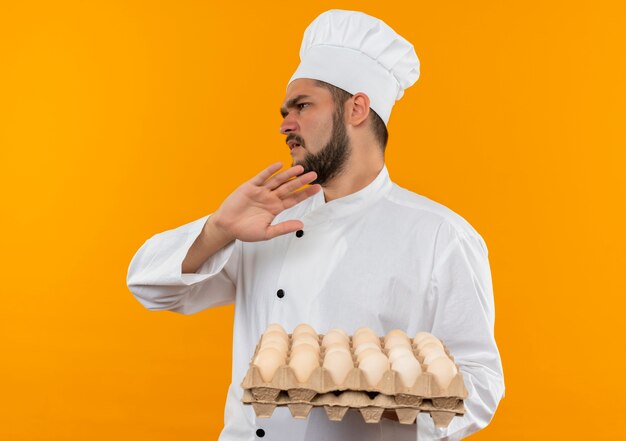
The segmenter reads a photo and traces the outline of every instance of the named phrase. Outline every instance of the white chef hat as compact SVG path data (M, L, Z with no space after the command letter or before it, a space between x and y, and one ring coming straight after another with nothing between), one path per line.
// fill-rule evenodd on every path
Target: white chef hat
M420 63L412 44L402 37L381 20L358 11L330 10L318 16L305 31L300 51L301 62L289 82L301 78L321 80L353 94L360 92L365 93L370 99L370 106L387 125L394 102L402 97L405 89L414 84L419 76Z

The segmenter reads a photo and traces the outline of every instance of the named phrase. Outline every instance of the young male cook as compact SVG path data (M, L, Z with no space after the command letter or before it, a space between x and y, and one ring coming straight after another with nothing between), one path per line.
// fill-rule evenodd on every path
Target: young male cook
M461 217L440 204L402 188L391 182L383 157L387 138L386 126L393 105L419 77L419 62L412 45L380 20L359 12L332 10L319 15L306 30L300 51L301 63L289 82L281 111L283 121L280 128L293 157L294 166L276 174L283 165L275 163L234 191L212 215L154 236L145 242L130 263L127 282L131 291L146 308L191 314L220 305L235 303L232 382L228 393L221 441L259 440L286 441L460 439L488 425L504 392L502 368L494 336L494 305L487 249L480 235ZM306 420L295 420L286 408L277 408L270 419L257 419L252 408L241 403L241 383L260 335L270 323L280 323L289 333L298 323L308 323L320 334L339 326L351 335L359 326L370 326L379 336L399 327L412 337L419 331L428 331L445 341L461 370L469 393L464 417L455 417L446 430L435 430L429 414L420 414L416 425L402 425L386 418L377 424L366 424L358 412L348 412L342 422L330 422L322 409L314 408Z

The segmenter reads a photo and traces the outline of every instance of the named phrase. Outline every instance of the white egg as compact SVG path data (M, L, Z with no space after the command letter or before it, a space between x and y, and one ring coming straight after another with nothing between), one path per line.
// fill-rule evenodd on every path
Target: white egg
M257 353L257 357L262 354L272 354L272 356L276 356L275 354L281 355L280 356L283 363L285 362L287 357L286 356L287 353L280 350L280 349L273 347L261 347Z
M375 335L374 331L370 328L366 326L363 326L358 328L354 331L353 335L357 335L363 332L372 333Z
M435 360L442 357L448 358L447 354L442 350L433 350L424 357L423 364L428 365L429 365Z
M419 350L428 345L437 345L441 347L443 349L444 347L441 341L435 337L432 338L424 339L419 343L416 345L418 349Z
M389 350L393 348L393 347L402 346L412 349L411 343L409 339L405 337L396 335L398 336L392 336L386 339L385 342L385 348Z
M432 342L422 346L422 347L418 349L420 355L424 356L424 357L434 351L443 351L445 352L442 345L434 342Z
M307 333L301 333L299 334L294 336L292 340L292 344L299 344L303 342L306 342L313 345L319 346L319 338Z
M292 345L292 346L291 350L292 354L296 351L301 350L304 348L308 350L313 350L319 356L320 352L320 348L318 344L317 343L313 343L305 340L300 340L302 341L295 341Z
M266 382L270 382L278 368L285 363L284 356L277 350L273 348L266 348L258 352L253 362L259 369L262 379Z
M432 373L436 381L442 389L446 389L449 385L452 380L456 375L458 371L456 367L452 361L446 357L447 358L441 357L433 360L431 364L427 366L427 372Z
M422 373L420 365L416 358L412 356L405 355L395 360L392 364L392 370L396 371L400 377L400 378L405 387L411 387L415 382L418 376Z
M362 334L367 334L372 336L377 337L377 335L371 328L367 327L360 327L354 332L353 337L358 336Z
M352 340L352 344L355 348L366 342L370 342L375 344L379 347L381 347L380 338L371 332L364 331L354 335Z
M415 366L419 366L421 372L421 365L417 358L416 359L414 355L404 354L400 356L396 358L395 358L393 362L390 361L390 364L392 367L400 365L405 365L407 364Z
M408 340L409 340L409 338L403 330L397 329L396 329L389 331L385 336L384 338L385 344L389 338L394 337L403 337Z
M390 367L388 358L383 353L377 353L364 358L359 362L358 366L363 372L368 383L372 386L376 386Z
M327 355L336 352L342 352L352 357L351 351L343 345L338 345L338 344L329 347L325 349L325 355Z
M347 339L348 337L348 335L345 330L344 330L340 328L333 328L329 330L328 333L338 333L344 335Z
M307 381L312 372L319 366L319 358L313 350L302 350L297 352L290 357L289 365L292 369L298 381L302 383Z
M301 333L294 336L293 336L292 340L293 342L298 341L309 341L319 345L319 337L311 335L311 334L304 332Z
M263 341L260 346L259 350L261 350L267 348L273 348L279 350L282 354L287 355L287 346L283 341L277 340L269 340L267 341Z
M360 363L363 359L368 357L372 355L373 354L381 353L380 349L376 348L367 348L366 350L360 351L358 355L356 355L357 363Z
M319 361L320 357L320 352L319 348L316 348L308 344L302 344L291 348L290 357L291 358L292 358L297 354L301 352L309 352L315 355L318 359Z
M292 335L295 337L303 333L308 334L316 338L318 338L318 334L317 333L310 325L303 323L296 326L296 327L293 331Z
M260 345L261 348L272 346L276 347L276 346L280 347L282 351L287 352L289 345L289 340L286 341L279 336L271 334L267 334L262 338Z
M370 341L366 341L366 342L361 343L355 347L354 352L357 357L362 351L369 349L375 349L379 351L380 353L381 349L380 346L379 346L375 343Z
M326 354L323 364L323 367L328 370L331 377L336 385L342 385L347 376L354 366L350 355L340 351L336 351L330 354Z
M415 358L415 356L412 350L403 346L398 346L389 350L387 354L390 361L392 363L398 358L402 357L403 356L411 356Z
M332 328L334 329L330 329L325 333L328 334L334 334L343 335L348 341L350 338L347 333L343 329L339 328Z
M279 332L287 336L287 332L285 330L281 325L276 323L273 323L268 325L264 333L271 332L269 331L274 331Z
M418 332L414 338L413 341L413 343L417 345L422 341L426 339L436 338L431 334L427 332Z
M333 331L331 330L323 337L322 342L322 346L327 347L337 343L344 344L349 347L349 339L346 335L341 333L337 331Z
M327 350L336 347L340 347L344 348L350 352L350 344L345 342L339 341L335 342L333 342L326 345L321 345Z
M286 342L287 343L289 343L289 336L286 334L284 334L279 331L269 331L265 333L264 333L262 337L261 341L268 339L279 339Z

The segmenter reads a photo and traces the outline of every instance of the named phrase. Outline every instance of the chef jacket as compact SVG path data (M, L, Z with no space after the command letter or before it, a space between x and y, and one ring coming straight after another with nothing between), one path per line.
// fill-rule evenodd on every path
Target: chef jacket
M301 220L305 227L298 232L259 242L234 241L213 255L193 274L182 274L181 265L189 249L202 230L209 216L151 237L139 249L130 263L127 281L130 290L147 309L191 314L220 305L235 303L232 369L232 381L228 391L221 441L332 441L336 440L391 441L444 439L456 440L475 432L489 423L504 392L502 367L494 336L494 304L487 248L481 236L463 218L444 206L400 187L390 180L387 169L384 165L376 178L364 189L326 203L322 191L280 213L273 223L291 219ZM350 410L341 422L330 421L322 408L313 408L306 420L294 419L286 407L278 407L270 418L257 418L251 406L242 404L242 382L259 339L269 323L279 323L290 333L299 323L309 323L320 335L337 326L351 335L360 326L368 326L381 336L398 327L412 337L421 330L431 332L445 343L459 366L469 395L465 402L466 415L454 417L447 429L436 429L429 414L418 414L417 424L406 425L387 419L375 424L365 423L358 411Z

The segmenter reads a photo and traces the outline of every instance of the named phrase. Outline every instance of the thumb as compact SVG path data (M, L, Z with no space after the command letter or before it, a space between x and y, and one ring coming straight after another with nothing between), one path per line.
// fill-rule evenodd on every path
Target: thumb
M304 227L303 222L295 220L289 220L273 225L269 226L266 231L267 234L266 237L267 240L272 239L278 236L294 232Z

